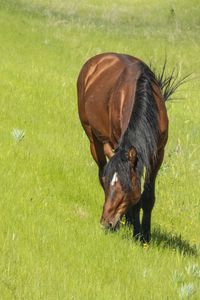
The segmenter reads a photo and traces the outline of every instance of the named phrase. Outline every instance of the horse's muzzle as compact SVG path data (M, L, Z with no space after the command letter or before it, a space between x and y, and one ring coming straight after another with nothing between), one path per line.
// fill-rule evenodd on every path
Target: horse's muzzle
M100 221L100 223L103 229L108 230L114 231L118 229L119 229L120 225L120 217L118 214L116 217L111 220L107 220L102 217Z

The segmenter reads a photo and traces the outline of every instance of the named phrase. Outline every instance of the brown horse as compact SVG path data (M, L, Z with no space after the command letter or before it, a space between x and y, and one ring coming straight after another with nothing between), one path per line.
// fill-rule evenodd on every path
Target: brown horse
M148 242L150 241L151 214L155 200L155 180L164 156L164 150L168 136L168 120L165 102L180 84L174 84L173 77L164 78L165 64L161 75L157 77L145 63L138 59L129 55L112 53L104 53L91 58L84 65L78 77L78 106L80 121L90 141L91 153L99 168L99 179L105 193L105 201L100 223L106 228L114 229L119 227L120 220L125 213L127 223L133 224L134 236ZM145 177L144 188L141 195L141 179L145 169ZM140 225L140 211L141 207L143 211L142 221Z

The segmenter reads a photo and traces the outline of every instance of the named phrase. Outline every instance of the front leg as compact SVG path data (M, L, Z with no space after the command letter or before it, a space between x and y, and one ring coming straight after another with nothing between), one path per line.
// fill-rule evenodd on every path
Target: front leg
M126 220L126 224L129 225L133 225L133 235L136 240L140 239L140 234L141 228L140 219L141 201L140 201L135 205L130 207L126 214L125 213Z
M141 231L143 241L148 243L149 241L150 243L151 235L151 216L152 210L154 206L155 200L155 185L156 177L163 160L164 154L164 149L160 149L158 153L156 163L152 164L152 170L150 175L148 179L147 178L145 179L144 190L141 197L141 205L143 210L142 227L142 233Z
M143 213L141 231L142 241L145 242L149 243L151 238L151 215L152 211L155 201L155 179L154 182L151 182L147 184L145 184L143 194L142 192L141 202Z
M136 240L140 240L141 235L141 231L140 216L141 205L141 201L139 201L133 208L133 235Z

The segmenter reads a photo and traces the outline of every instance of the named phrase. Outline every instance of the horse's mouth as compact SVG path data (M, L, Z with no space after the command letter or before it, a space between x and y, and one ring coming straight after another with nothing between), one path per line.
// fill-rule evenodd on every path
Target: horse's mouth
M103 229L111 231L115 231L119 229L120 227L120 221L121 219L119 214L118 214L110 221L102 220L101 223Z

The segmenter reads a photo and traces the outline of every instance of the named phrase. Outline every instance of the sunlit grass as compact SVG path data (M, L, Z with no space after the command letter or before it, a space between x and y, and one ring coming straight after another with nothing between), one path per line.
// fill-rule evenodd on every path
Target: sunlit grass
M199 184L200 177L199 164L199 131L199 79L192 80L180 88L177 97L182 99L167 104L170 122L169 142L166 149L165 160L157 179L157 199L153 214L152 231L153 235L152 244L142 246L132 241L132 230L122 226L121 230L114 234L105 234L100 228L99 223L103 202L103 193L98 182L96 166L90 155L88 141L80 125L77 113L76 80L82 64L91 56L103 51L113 51L133 54L154 65L156 69L160 69L167 53L169 72L175 64L179 67L181 75L193 72L193 77L199 77L200 26L199 21L199 1L170 1L116 1L72 1L57 0L53 1L38 0L26 1L0 1L0 71L1 75L0 88L0 212L0 263L0 298L5 299L166 299L198 299L199 291L199 249L200 245Z

